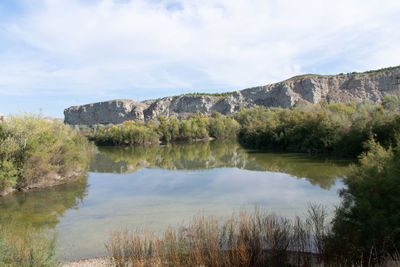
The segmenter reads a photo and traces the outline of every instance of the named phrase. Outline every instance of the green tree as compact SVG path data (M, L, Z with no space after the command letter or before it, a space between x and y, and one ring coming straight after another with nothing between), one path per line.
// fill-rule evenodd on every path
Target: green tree
M333 230L334 234L333 239L336 245L335 250L349 258L356 259L372 257L376 259L382 258L388 255L393 255L400 247L400 149L398 140L396 148L386 149L372 139L368 143L368 152L364 152L361 156L358 165L353 165L350 173L345 181L347 187L341 191L342 203L335 216Z

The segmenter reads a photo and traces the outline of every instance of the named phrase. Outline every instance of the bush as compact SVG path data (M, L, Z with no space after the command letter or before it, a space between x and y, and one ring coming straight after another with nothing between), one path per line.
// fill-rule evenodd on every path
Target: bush
M61 183L71 178L80 176L86 171L89 160L89 144L86 138L62 123L55 122L51 122L34 115L25 114L24 116L11 116L6 120L0 123L0 193L10 189L10 187L19 188L41 187L54 184Z
M387 108L367 102L359 103L335 103L329 104L323 101L321 104L302 106L292 109L268 109L261 107L241 111L235 115L236 120L240 123L241 127L239 138L240 143L246 147L282 150L292 152L323 153L355 157L364 151L363 144L373 137L386 148L390 146L400 132L400 116L390 103Z
M224 116L217 112L213 112L211 120L210 118L209 127L209 135L217 139L233 138L237 138L236 137L240 129L240 125L239 124L233 117L229 116Z
M55 238L48 239L44 234L36 233L31 229L27 228L23 233L10 232L9 229L6 229L0 225L0 266L18 267L39 266L47 267L60 266L60 263L55 254Z
M400 247L400 198L399 194L400 190L400 142L397 141L397 147L386 149L374 140L370 140L367 145L368 151L363 153L360 157L358 165L353 165L350 173L345 181L347 188L342 190L340 194L343 199L341 206L337 211L334 221L334 234L333 238L335 250L348 259L366 261L371 260L378 261L388 256L394 256Z

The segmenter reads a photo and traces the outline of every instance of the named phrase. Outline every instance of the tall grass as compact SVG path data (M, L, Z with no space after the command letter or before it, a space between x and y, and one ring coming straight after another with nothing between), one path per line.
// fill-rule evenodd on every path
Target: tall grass
M319 263L323 259L317 256L324 254L323 242L327 233L325 219L326 214L321 206L311 206L309 215L304 219L297 217L293 219L284 218L273 214L269 214L257 208L252 213L242 212L237 216L233 216L228 220L222 222L214 217L195 216L188 225L181 225L177 228L170 228L161 235L157 235L153 233L140 231L130 232L126 230L113 232L109 240L106 244L106 248L111 255L115 266L248 266L309 266L313 263Z
M38 233L30 228L25 229L23 232L16 232L9 229L8 227L0 226L0 266L16 267L35 266L47 267L59 266L60 263L55 254L55 237L49 238L43 233Z

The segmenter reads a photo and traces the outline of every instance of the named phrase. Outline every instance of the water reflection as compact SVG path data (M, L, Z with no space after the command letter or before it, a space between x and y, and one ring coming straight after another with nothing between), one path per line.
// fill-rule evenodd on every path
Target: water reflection
M344 176L349 161L322 157L310 156L302 154L265 153L257 151L248 151L240 147L237 143L227 142L201 142L197 143L172 144L165 146L141 147L128 147L124 148L116 147L99 147L99 152L90 165L90 171L94 172L113 173L129 173L137 171L143 168L160 168L172 170L201 170L226 167L243 169L257 171L262 171L283 172L299 178L305 178L311 183L325 189L329 189L334 183L336 178Z
M48 189L36 190L26 193L17 193L9 195L0 199L0 225L6 225L13 224L14 228L19 228L32 227L38 230L45 229L53 229L60 222L60 218L64 216L67 210L73 208L77 208L87 194L87 189L88 185L87 181L87 177L83 177L75 182L63 185L56 186Z
M303 155L265 153L244 150L237 143L217 142L189 144L177 144L165 146L125 148L111 147L99 147L99 152L91 163L89 176L77 182L44 190L12 195L0 199L0 224L11 223L17 228L32 225L38 229L55 229L58 233L58 252L62 259L66 260L99 256L104 255L104 243L113 229L145 227L155 231L162 230L171 225L176 225L201 211L204 215L213 215L223 218L230 216L232 212L241 208L252 209L255 203L284 216L300 215L305 211L308 203L320 203L332 207L340 202L336 191L344 186L337 177L345 175L347 162L329 159L311 157Z

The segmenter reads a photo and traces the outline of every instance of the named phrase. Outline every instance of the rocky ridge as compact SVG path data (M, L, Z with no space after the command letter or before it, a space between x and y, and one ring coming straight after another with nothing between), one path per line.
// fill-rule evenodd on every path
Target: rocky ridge
M344 102L353 101L357 102L368 100L379 103L386 95L395 95L400 96L400 66L396 67L362 73L354 73L334 75L315 75L311 74L296 76L282 82L236 91L226 96L200 95L187 95L171 96L155 100L146 100L141 102L125 99L121 99L70 107L64 110L65 123L73 125L118 124L128 120L135 120L146 121L154 119L161 115L169 117L175 116L181 119L186 117L191 113L198 111L205 114L210 114L215 111L225 114L235 113L242 108L249 108L257 106L290 108L300 104L311 104L318 103L325 99L329 102Z

